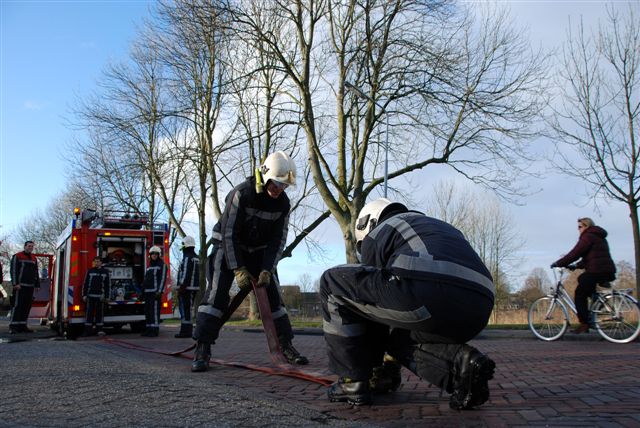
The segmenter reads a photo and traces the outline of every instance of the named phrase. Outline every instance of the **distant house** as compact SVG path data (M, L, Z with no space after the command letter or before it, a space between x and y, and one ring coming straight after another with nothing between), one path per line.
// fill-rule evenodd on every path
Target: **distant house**
M298 316L312 318L321 316L321 306L320 297L317 292L301 292L300 287L295 285L283 285L281 287L284 303L289 313L293 316Z

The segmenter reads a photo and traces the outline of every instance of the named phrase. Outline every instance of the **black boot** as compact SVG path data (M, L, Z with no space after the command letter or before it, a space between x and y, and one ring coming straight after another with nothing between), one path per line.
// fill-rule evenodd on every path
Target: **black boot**
M93 334L93 330L92 326L88 326L86 324L83 333L82 332L81 337L85 337L92 336Z
M330 402L345 402L356 406L370 404L372 400L368 381L356 381L346 378L341 377L339 380L331 385L328 390L328 397Z
M192 336L192 324L184 323L182 323L180 329L178 333L173 336L176 338L191 338Z
M471 346L467 345L463 345L462 349L456 355L453 362L453 392L450 398L450 407L457 410L468 409L478 406L486 402L489 398L489 391L488 380L492 379L495 369L495 363L490 358Z
M370 390L374 393L381 394L397 390L401 384L401 367L400 363L391 357L385 355L385 360L382 365L374 368L372 377L369 380L369 384Z
M192 363L191 372L203 372L208 370L209 366L209 362L211 354L211 344L202 342L198 342L194 354L194 358Z
M309 363L308 359L300 354L293 346L291 342L281 342L281 348L282 352L285 357L290 364L305 365Z

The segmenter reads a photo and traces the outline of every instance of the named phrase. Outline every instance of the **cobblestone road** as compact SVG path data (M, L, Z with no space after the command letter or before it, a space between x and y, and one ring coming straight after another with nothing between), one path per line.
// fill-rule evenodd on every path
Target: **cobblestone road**
M185 353L184 358L166 356L123 347L118 341L163 351L178 351L191 345L191 339L173 339L175 329L163 326L160 338L144 338L131 334L108 335L109 340L86 338L75 341L54 340L43 327L38 333L19 337L6 335L6 326L0 325L0 353L4 375L0 396L0 426L256 426L509 427L541 426L592 427L640 427L640 343L621 345L607 343L593 334L551 343L536 341L526 332L487 332L472 343L497 361L496 377L491 381L491 400L479 409L461 412L448 409L448 397L407 371L403 371L403 385L398 392L375 397L374 405L356 408L326 401L326 388L318 383L217 364L207 373L189 372L191 352ZM225 329L213 350L213 358L226 362L236 361L263 367L274 367L268 356L265 338L260 332ZM293 344L312 361L305 370L327 375L324 340L320 334L298 334ZM5 343L20 338L29 339L24 342Z

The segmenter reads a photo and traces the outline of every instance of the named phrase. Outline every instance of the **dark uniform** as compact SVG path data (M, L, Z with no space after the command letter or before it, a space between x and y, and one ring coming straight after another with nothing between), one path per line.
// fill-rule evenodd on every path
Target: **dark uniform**
M164 291L167 277L167 268L160 256L155 260L151 259L149 265L146 270L143 282L143 288L145 307L146 330L142 335L152 337L158 336L159 332L161 301L161 296Z
M193 247L186 247L183 251L183 259L180 265L178 275L178 302L181 321L180 331L175 337L191 337L192 333L192 309L195 297L199 289L199 258Z
M14 289L14 295L11 319L9 326L11 332L30 332L27 326L27 319L32 305L34 293L34 288L40 288L39 272L37 259L34 254L23 251L13 255L11 260L10 267L11 280L14 287L20 285L19 289Z
M101 332L104 326L104 302L110 294L110 279L109 270L103 267L100 268L94 267L87 271L82 291L82 296L86 303L85 335L91 335L94 323L97 332Z
M262 270L272 272L271 281L266 287L271 309L271 313L283 352L289 361L304 365L307 359L299 355L291 345L293 334L289 318L281 298L276 270L287 238L290 203L288 197L283 193L276 199L272 198L265 192L256 193L255 178L251 177L231 190L226 199L225 209L219 222L214 226L213 233L214 247L209 259L207 275L209 282L203 303L199 306L194 337L200 343L207 345L215 343L223 323L223 316L230 302L229 292L234 280L234 270L244 266L256 279Z
M372 369L380 364L385 351L423 378L449 392L454 392L456 371L460 369L460 358L469 356L468 349L463 344L477 335L487 324L494 302L494 287L490 273L460 231L448 224L417 212L407 212L405 207L382 217L375 227L364 238L361 245L362 265L344 265L328 269L321 278L320 290L323 307L324 329L328 349L330 369L342 378L364 381L372 377ZM464 408L483 403L489 395L486 390L487 397L461 403L451 403L452 407ZM353 404L358 404L358 398L369 401L368 393L355 398ZM329 392L331 401L351 401L341 399Z

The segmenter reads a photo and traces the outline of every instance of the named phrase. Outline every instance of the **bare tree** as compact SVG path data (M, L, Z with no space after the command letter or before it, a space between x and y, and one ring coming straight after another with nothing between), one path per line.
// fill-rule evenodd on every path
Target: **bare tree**
M389 126L390 180L434 164L447 164L471 179L507 193L514 190L512 172L516 172L525 152L523 142L533 135L531 125L541 108L540 82L545 70L545 58L529 51L522 35L511 29L506 14L490 11L481 23L470 15L462 14L451 2L393 1L254 1L247 0L234 10L234 20L239 31L261 42L261 46L278 60L278 68L285 72L294 90L286 93L299 108L301 126L305 133L307 154L314 182L324 203L341 228L345 242L347 261L355 261L353 230L357 214L368 198L384 181L382 155L386 147L383 143L387 121ZM361 88L366 98L361 99L346 91L346 81ZM277 31L267 24L276 21Z
M516 294L518 302L521 307L528 308L533 301L542 296L548 293L552 283L545 269L538 267L532 270L526 278L523 286Z
M640 264L640 238L638 214L638 203L640 192L640 147L637 140L640 130L640 26L638 22L638 6L629 5L627 10L621 12L612 6L607 9L607 20L595 31L588 33L582 22L569 28L568 41L563 51L560 87L562 101L550 120L557 142L557 164L565 174L580 178L589 188L589 195L595 202L600 198L622 202L628 206L633 235L636 267ZM640 274L636 269L636 289L640 293Z
M616 275L616 280L614 284L617 289L634 289L636 282L636 271L633 267L632 264L626 261L619 261L616 265L617 270Z
M70 183L65 190L50 200L44 208L37 210L19 224L13 234L16 245L22 246L23 241L31 240L35 241L37 246L37 253L53 253L59 236L69 224L74 214L74 208L81 208L99 209L103 207L99 192L88 193L79 186Z
M523 241L509 212L502 207L497 197L483 192L473 193L467 188L461 188L452 181L443 181L434 186L434 193L431 199L426 203L428 214L448 222L461 231L487 267L491 274L496 288L496 309L494 315L508 302L511 294L511 278L509 274L518 265L520 260L516 255L518 251L523 245Z

